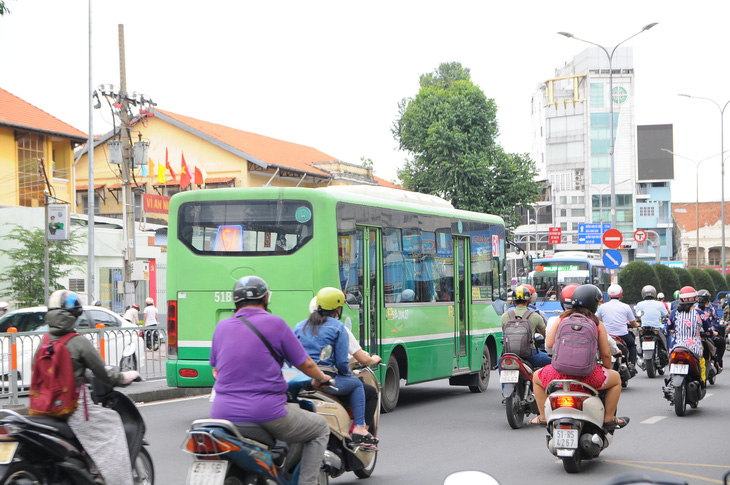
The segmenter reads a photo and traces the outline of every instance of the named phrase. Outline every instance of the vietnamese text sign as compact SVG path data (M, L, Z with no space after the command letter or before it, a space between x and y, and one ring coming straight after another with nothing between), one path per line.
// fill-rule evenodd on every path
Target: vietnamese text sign
M151 212L167 214L169 210L169 205L170 197L151 194L143 194L143 207L145 212Z
M578 225L578 244L601 244L602 235L605 231L609 230L611 226L610 223L582 223Z

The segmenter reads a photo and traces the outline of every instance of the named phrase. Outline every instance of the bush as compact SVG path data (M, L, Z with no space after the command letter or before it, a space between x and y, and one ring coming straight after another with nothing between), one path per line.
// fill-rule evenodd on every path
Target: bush
M713 282L715 290L715 295L720 292L728 290L728 286L726 281L720 273L719 271L709 268L703 270L709 275Z
M680 289L685 286L689 286L696 287L694 279L687 269L681 268L671 268L677 275L679 279L680 285Z
M730 271L726 272L725 278L728 289L730 289Z
M636 303L642 300L641 293L641 289L646 285L651 285L659 289L661 286L657 275L650 265L642 261L634 261L625 266L620 272L618 280L623 289L623 301L629 304Z
M662 264L656 264L652 266L661 284L661 289L657 288L657 292L663 292L665 296L665 301L671 301L673 298L673 293L681 288L679 278L673 270L667 266Z
M710 294L711 301L713 299L716 293L714 283L709 275L703 270L695 268L690 268L688 271L692 276L695 282L694 288L699 291L701 289L706 289Z

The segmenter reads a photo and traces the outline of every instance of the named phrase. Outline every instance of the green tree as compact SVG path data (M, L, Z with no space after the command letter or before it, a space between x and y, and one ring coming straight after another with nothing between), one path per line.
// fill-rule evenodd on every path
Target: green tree
M623 295L622 300L628 304L636 303L642 300L641 293L641 289L646 285L651 285L659 289L661 286L657 275L650 265L642 261L634 261L625 266L620 272L618 280L623 289Z
M714 269L710 268L703 269L712 280L714 285L715 291L713 297L721 291L728 291L728 286L726 281L720 273L720 272Z
M661 289L657 288L657 292L663 292L665 296L665 301L669 301L673 299L673 293L677 290L681 288L679 279L676 273L672 269L665 265L661 264L656 264L652 266L661 285Z
M11 13L7 6L4 0L0 0L0 16Z
M694 279L687 269L681 268L671 268L677 275L679 279L680 283L680 288L686 286L691 286L696 288Z
M696 268L691 268L688 270L692 276L694 280L695 284L694 288L699 291L701 289L705 289L710 292L711 298L712 300L716 293L714 283L711 278L704 270Z
M0 249L0 254L9 258L12 263L4 275L5 280L12 299L22 306L45 305L45 233L43 228L27 229L14 224L5 224L5 228L10 227L0 238L6 240L15 242L19 246L11 249ZM49 242L49 289L55 290L59 288L59 280L69 275L74 267L83 269L83 262L73 256L78 246L85 237L72 230L71 237L68 241L55 241Z
M470 71L457 62L443 63L432 73L420 75L420 89L415 98L402 100L399 104L399 117L394 123L392 132L401 149L413 155L397 173L402 185L411 190L440 196L450 201L456 208L501 215L510 228L520 224L515 207L527 207L538 200L540 188L534 181L536 174L535 164L527 154L508 154L495 142L498 135L497 108L494 100L486 97L480 88L471 81Z

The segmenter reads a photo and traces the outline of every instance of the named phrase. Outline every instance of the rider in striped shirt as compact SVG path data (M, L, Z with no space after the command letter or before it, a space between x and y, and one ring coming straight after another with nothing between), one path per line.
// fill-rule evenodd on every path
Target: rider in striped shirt
M685 286L680 291L678 300L680 305L670 314L668 328L669 331L674 333L674 343L673 348L677 346L683 346L689 348L697 357L700 362L702 373L702 380L705 381L706 371L705 358L703 354L702 338L711 336L712 331L707 321L702 318L702 311L694 306L698 298L697 292L692 286Z

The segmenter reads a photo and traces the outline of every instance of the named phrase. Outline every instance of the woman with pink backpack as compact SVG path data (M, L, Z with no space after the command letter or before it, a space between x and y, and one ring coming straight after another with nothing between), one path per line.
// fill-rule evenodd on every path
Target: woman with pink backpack
M607 332L602 322L594 315L603 296L599 288L593 285L582 285L578 287L566 287L562 292L572 292L571 296L561 295L561 303L569 298L571 307L561 314L558 323L552 326L546 337L546 347L553 349L553 360L551 364L535 372L533 379L534 392L540 415L529 422L532 424L545 425L544 405L547 398L545 389L551 381L558 379L574 379L585 383L597 389L606 391L604 425L606 429L622 428L628 424L629 417L614 417L621 392L621 380L618 372L611 370L611 356ZM601 357L602 364L598 363L596 357L597 350Z

